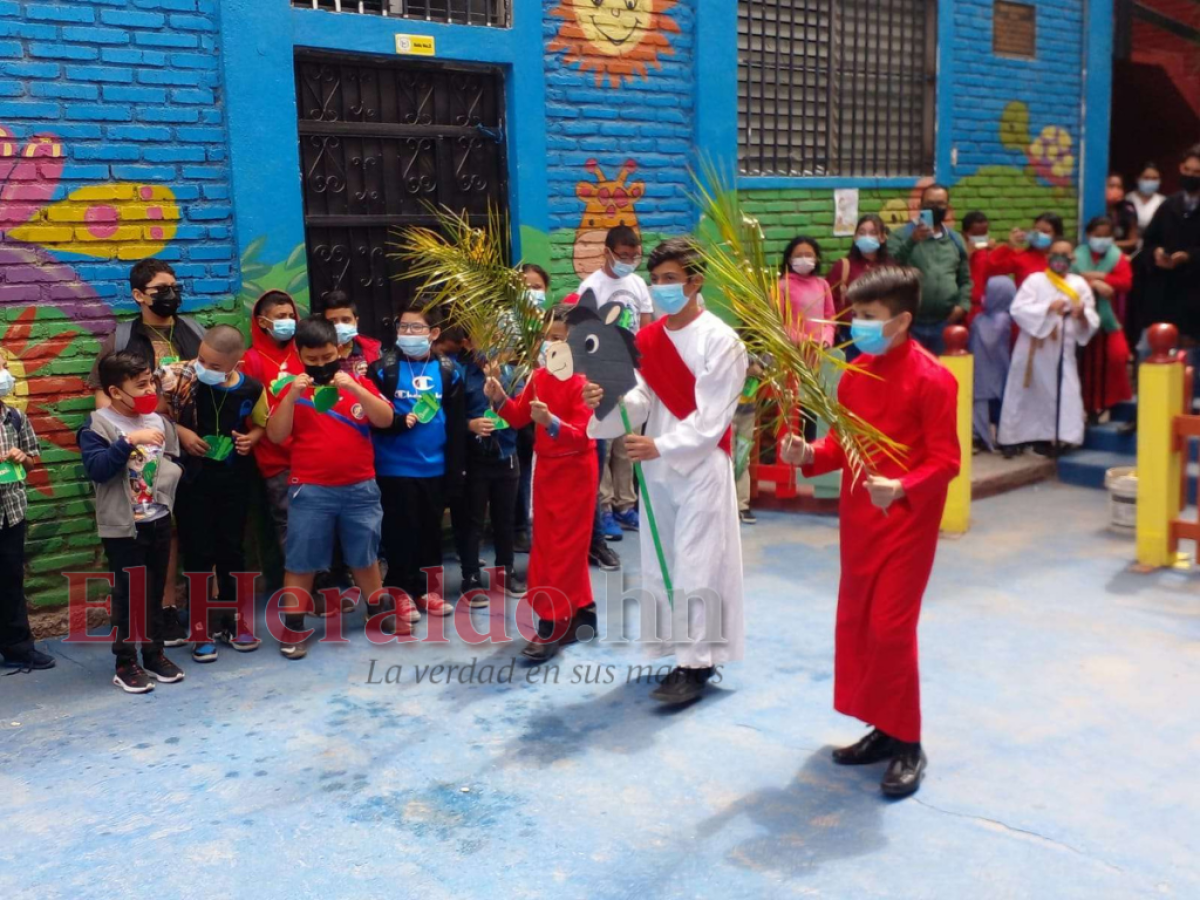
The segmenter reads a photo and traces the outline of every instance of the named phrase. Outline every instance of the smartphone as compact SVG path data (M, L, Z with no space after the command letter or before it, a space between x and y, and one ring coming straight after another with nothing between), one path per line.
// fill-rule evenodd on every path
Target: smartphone
M919 211L919 221L927 228L931 230L934 228L933 211L930 209L923 209Z

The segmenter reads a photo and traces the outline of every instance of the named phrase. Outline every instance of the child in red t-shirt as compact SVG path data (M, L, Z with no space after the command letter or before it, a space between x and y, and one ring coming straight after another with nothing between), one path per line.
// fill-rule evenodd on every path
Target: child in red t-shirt
M295 377L268 421L267 436L278 445L291 438L291 456L284 589L296 592L282 600L288 629L299 631L304 623L300 597L311 593L316 573L329 569L335 538L365 603L382 589L378 559L383 515L375 475L371 428L388 428L393 422L393 409L369 380L340 370L336 329L324 319L307 319L296 326L295 347L305 371ZM303 642L281 644L281 653L291 660L305 657L307 650Z

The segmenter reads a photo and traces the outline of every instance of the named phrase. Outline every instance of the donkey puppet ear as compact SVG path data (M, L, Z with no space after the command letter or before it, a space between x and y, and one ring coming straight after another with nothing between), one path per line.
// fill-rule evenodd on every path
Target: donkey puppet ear
M624 311L624 307L618 303L609 303L606 307L602 314L602 318L606 325L616 325Z

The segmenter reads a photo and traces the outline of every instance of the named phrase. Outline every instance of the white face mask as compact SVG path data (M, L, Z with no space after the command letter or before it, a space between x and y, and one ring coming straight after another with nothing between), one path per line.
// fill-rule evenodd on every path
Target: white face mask
M792 271L800 275L807 275L813 272L816 266L816 260L808 257L794 257L790 263Z
M6 368L0 371L0 397L4 397L10 394L15 388L16 382L15 378L9 370Z

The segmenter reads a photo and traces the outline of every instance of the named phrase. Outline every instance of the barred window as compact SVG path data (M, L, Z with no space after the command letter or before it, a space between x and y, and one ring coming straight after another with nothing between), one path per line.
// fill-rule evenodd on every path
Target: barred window
M936 72L936 0L739 0L739 170L748 176L844 176L907 177L933 174Z
M296 7L414 19L443 23L505 27L509 24L510 0L292 0L292 5Z

